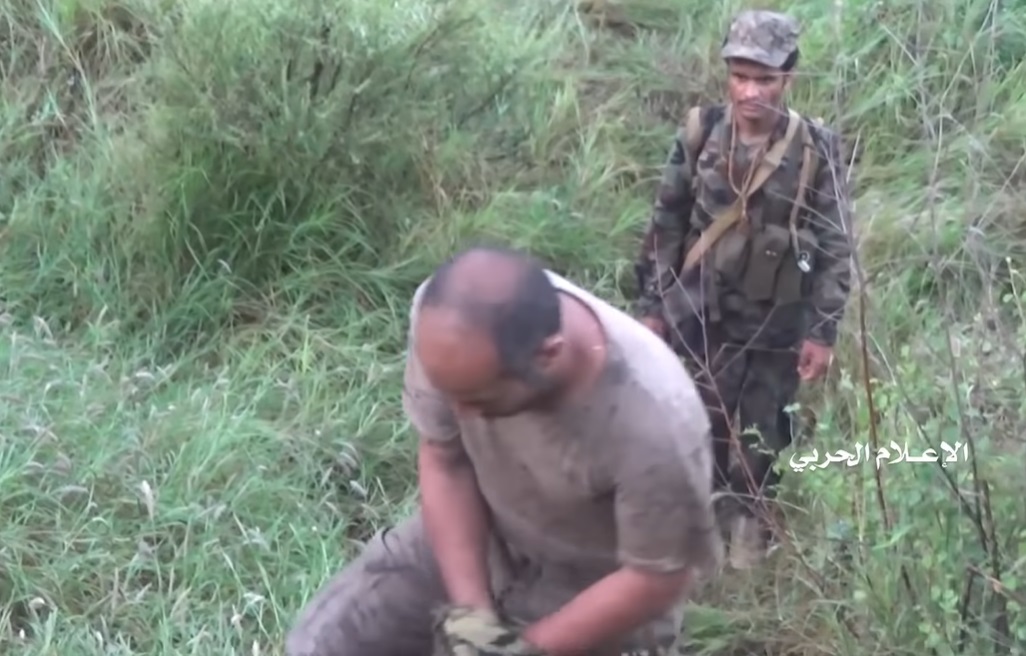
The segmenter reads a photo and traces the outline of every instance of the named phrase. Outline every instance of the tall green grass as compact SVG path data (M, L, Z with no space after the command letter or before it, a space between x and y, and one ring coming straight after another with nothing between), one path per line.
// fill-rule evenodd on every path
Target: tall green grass
M646 0L578 9L564 2L494 3L489 0L316 3L293 0L9 0L0 11L0 300L5 371L0 383L0 649L11 654L280 654L283 634L302 603L380 525L408 511L416 494L411 439L398 399L409 298L416 285L448 252L472 240L499 239L533 251L558 270L625 306L632 284L630 265L672 131L688 104L720 95L723 68L715 54L730 14L743 5ZM803 394L818 412L814 441L797 445L799 454L862 442L908 444L913 453L944 441L972 443L973 463L842 467L786 475L791 541L756 575L727 574L700 594L686 626L697 652L711 654L1026 654L1024 414L1026 138L1026 6L1018 1L776 3L805 23L795 107L840 126L855 155L859 281L845 325L835 376Z

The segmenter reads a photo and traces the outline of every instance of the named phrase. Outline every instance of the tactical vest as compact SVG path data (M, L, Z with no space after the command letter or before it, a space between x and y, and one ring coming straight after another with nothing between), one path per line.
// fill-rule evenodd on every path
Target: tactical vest
M818 166L818 149L807 120L790 109L788 126L784 137L776 142L764 156L748 189L749 195L757 191L780 165L783 157L799 133L803 142L801 167L787 227L766 220L761 229L750 234L733 229L741 217L743 199L739 197L719 213L696 239L684 257L680 273L682 279L709 254L709 263L717 276L704 276L710 285L715 285L714 278L730 283L733 288L740 290L748 300L782 305L799 301L806 297L811 285L806 276L813 272L818 243L812 231L799 225L802 209L808 209L807 198L809 184ZM727 116L729 106L713 105L693 108L687 114L685 122L685 144L690 158L693 185L697 185L696 162L715 125ZM717 314L717 289L708 289L709 310L714 320Z

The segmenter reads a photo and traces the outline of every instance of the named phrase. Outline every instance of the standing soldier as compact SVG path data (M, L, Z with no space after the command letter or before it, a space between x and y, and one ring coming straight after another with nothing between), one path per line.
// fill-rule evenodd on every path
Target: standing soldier
M637 266L640 294L638 313L642 322L669 342L688 361L699 384L713 424L717 487L728 486L740 501L730 520L730 563L736 568L748 568L764 555L771 533L766 522L757 521L755 499L772 497L779 475L771 469L780 451L791 443L790 419L784 410L793 400L800 382L821 378L831 363L837 330L850 291L850 200L839 135L786 107L785 99L799 56L797 22L788 15L767 11L744 11L734 18L721 51L728 68L728 104L692 107L673 141ZM729 470L731 424L736 411L740 431L755 427L766 449L754 444L754 436L745 436L734 471Z

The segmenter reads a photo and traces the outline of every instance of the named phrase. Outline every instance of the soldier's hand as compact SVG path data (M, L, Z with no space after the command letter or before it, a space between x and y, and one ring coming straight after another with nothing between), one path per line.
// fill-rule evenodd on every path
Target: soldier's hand
M654 316L646 316L638 320L665 341L668 335L668 331L666 323L662 318Z
M545 654L523 639L517 630L505 624L494 614L486 611L462 607L446 607L440 612L435 627L436 637L441 651L448 656L545 656Z
M801 346L798 365L798 371L802 381L810 381L820 378L825 375L833 359L833 348L809 340L805 340Z

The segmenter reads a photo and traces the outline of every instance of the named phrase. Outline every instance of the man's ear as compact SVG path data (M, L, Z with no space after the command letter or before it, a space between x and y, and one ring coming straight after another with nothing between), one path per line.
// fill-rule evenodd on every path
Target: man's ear
M546 368L559 356L566 345L565 339L562 334L557 334L549 337L545 340L537 351L535 357L536 365L543 369Z

